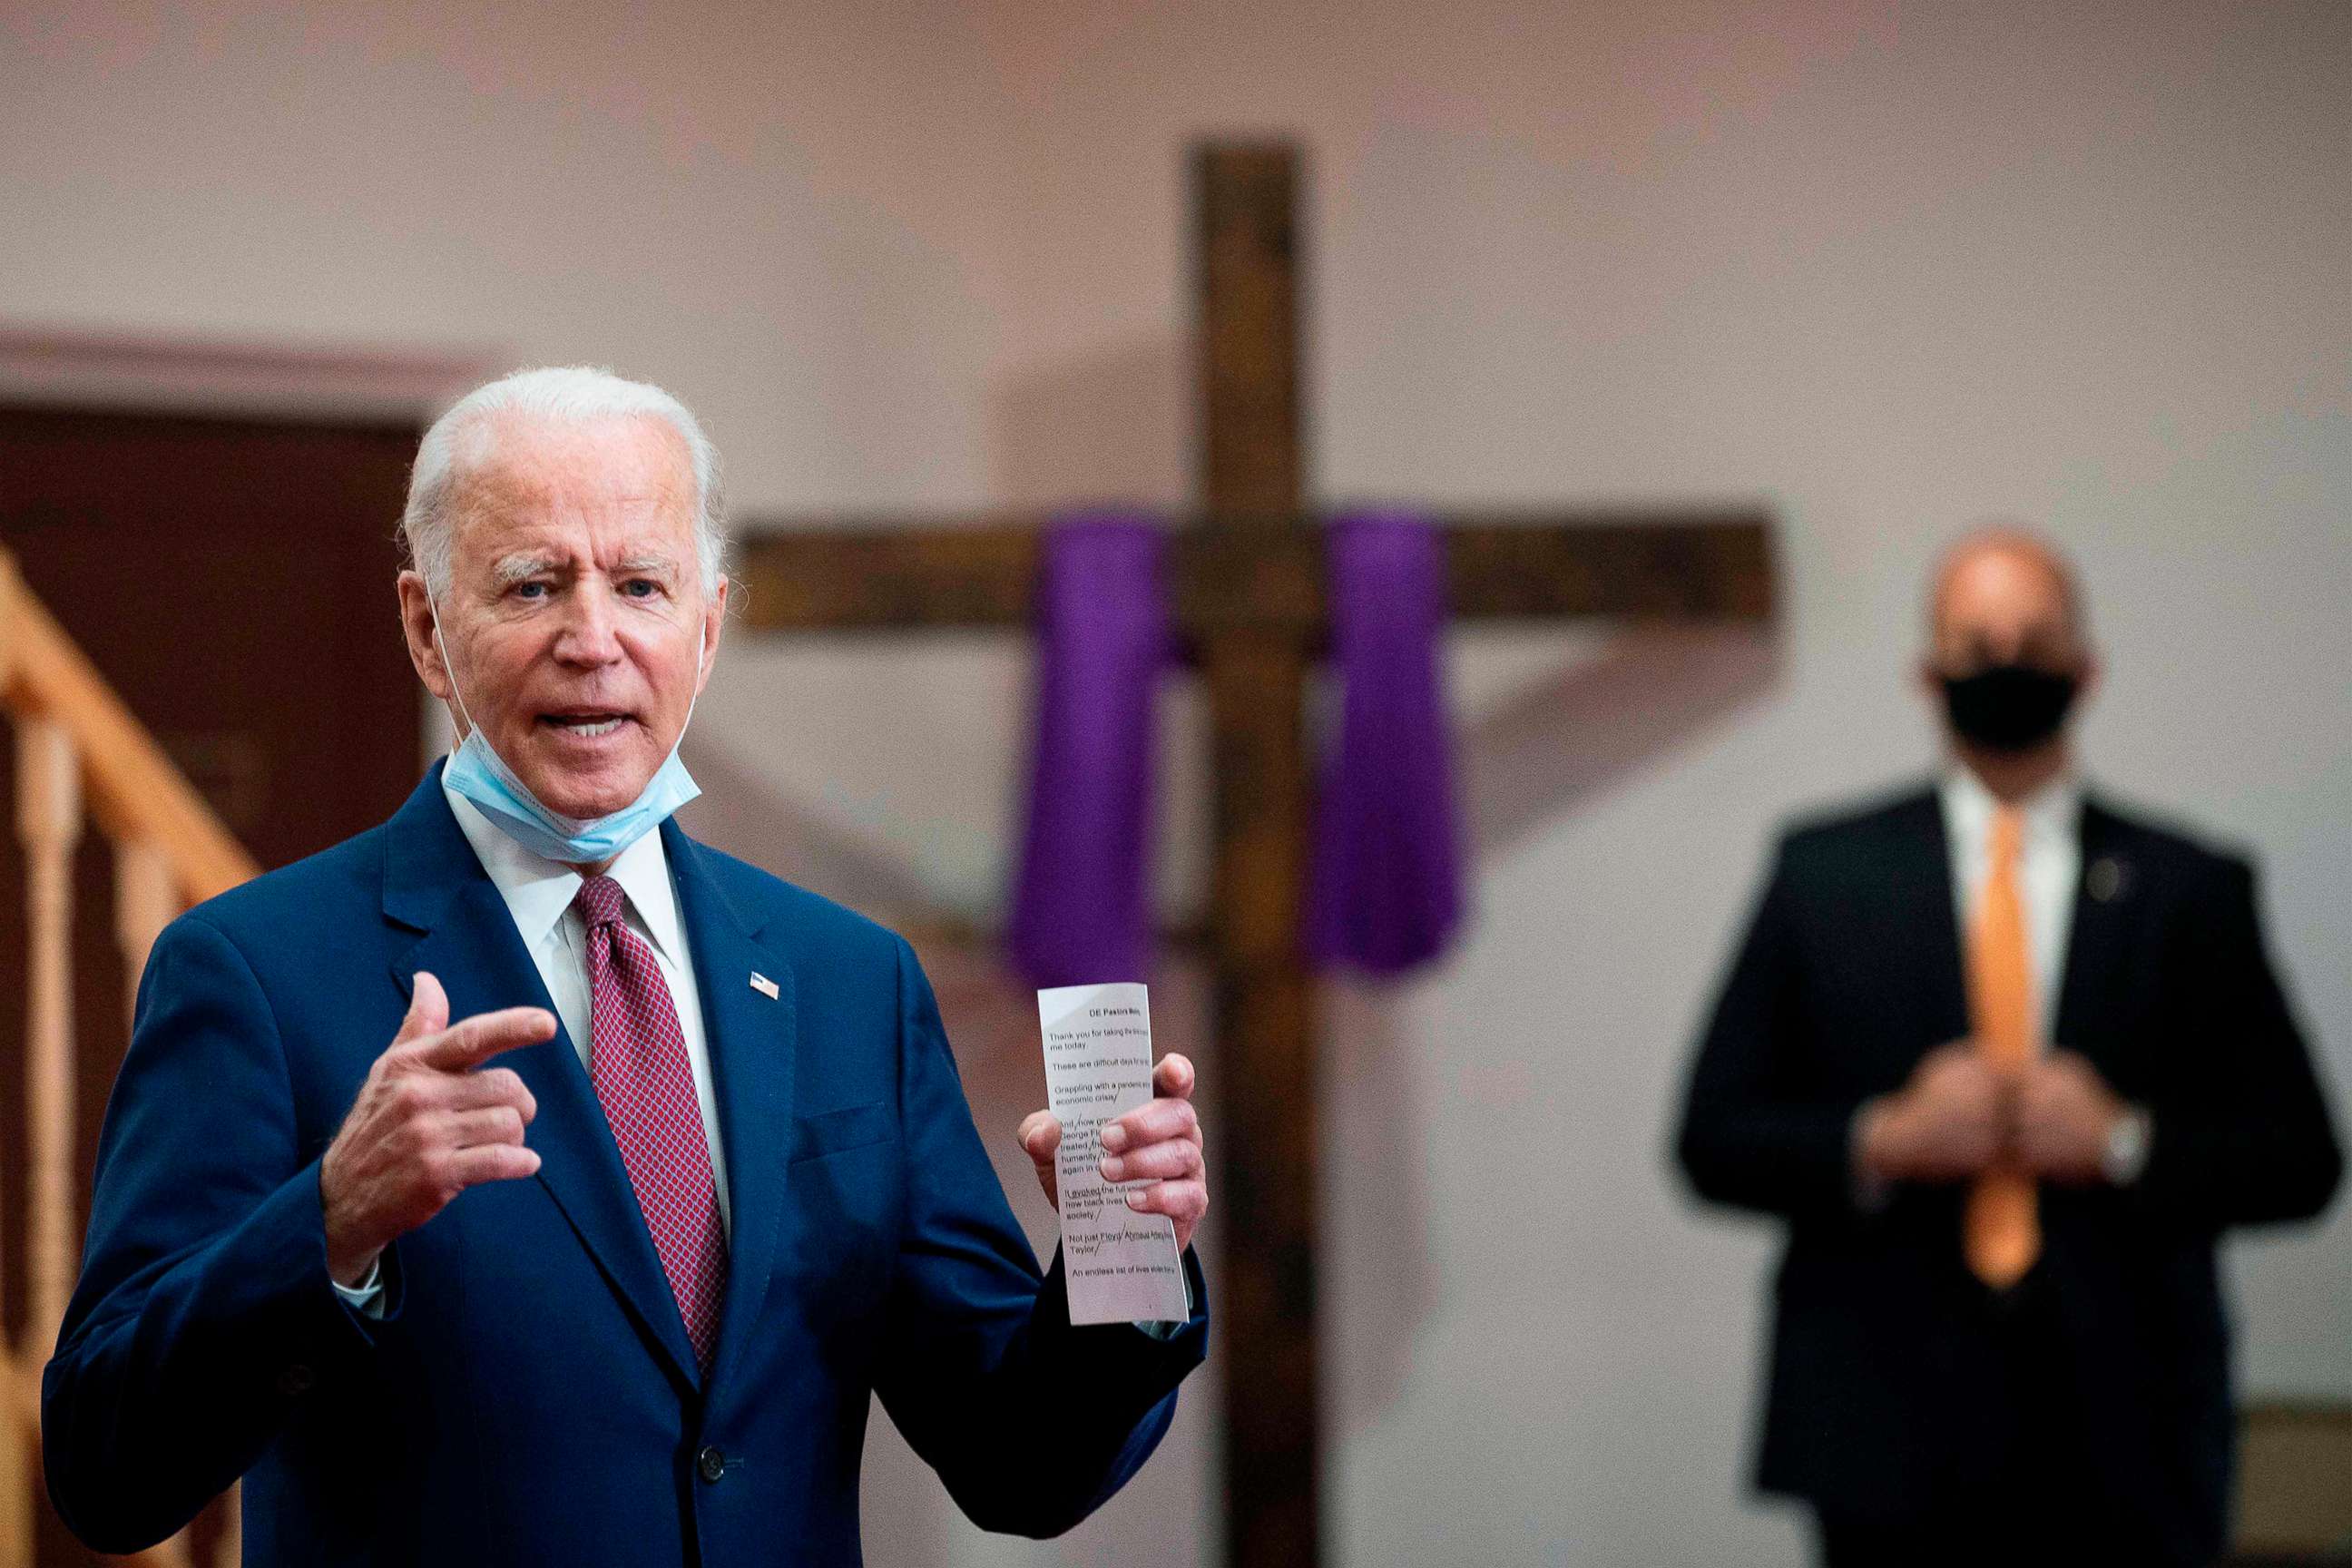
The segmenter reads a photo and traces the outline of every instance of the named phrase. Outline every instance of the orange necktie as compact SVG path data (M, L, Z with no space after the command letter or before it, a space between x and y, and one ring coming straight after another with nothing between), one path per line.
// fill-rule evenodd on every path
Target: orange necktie
M1989 1064L2005 1079L2014 1079L2036 1049L2032 978L2018 878L2022 824L2014 807L1997 810L1990 833L1989 870L1970 931L1969 966L1970 1010L1976 1039ZM1990 1286L2002 1289L2018 1282L2032 1265L2041 1248L2035 1182L2014 1165L1998 1165L1979 1177L1969 1194L1965 1222L1965 1251L1971 1270Z

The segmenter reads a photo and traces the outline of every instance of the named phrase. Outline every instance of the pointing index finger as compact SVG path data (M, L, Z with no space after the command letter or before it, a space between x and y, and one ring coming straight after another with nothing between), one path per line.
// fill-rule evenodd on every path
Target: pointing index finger
M517 1006L469 1016L423 1043L416 1058L425 1065L444 1071L466 1071L506 1050L551 1039L557 1031L556 1018L547 1009L532 1006Z

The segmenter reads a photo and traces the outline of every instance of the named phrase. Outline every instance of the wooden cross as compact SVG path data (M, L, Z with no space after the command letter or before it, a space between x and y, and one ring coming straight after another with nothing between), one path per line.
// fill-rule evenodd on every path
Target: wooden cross
M1213 739L1213 877L1207 934L1221 1081L1216 1121L1224 1254L1214 1279L1224 1375L1227 1561L1235 1568L1300 1568L1318 1563L1319 1416L1316 1294L1316 992L1298 943L1310 833L1310 757L1303 727L1306 679L1327 641L1322 542L1317 518L1304 510L1299 346L1299 152L1291 144L1212 143L1194 150L1201 491L1206 515L1171 538L1172 612L1185 658L1206 682ZM1698 511L1449 516L1444 520L1451 614L1477 620L1548 620L1591 616L1759 623L1774 609L1768 517L1754 508ZM810 633L1030 626L1041 533L1039 519L978 518L903 527L877 518L753 532L741 562L752 629Z

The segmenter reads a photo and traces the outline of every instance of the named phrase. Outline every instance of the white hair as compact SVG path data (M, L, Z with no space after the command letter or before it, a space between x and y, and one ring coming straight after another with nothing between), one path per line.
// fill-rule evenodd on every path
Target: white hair
M494 447L499 416L513 414L571 424L640 415L661 418L676 430L689 450L697 495L696 543L705 593L716 593L728 544L719 455L691 412L672 395L652 384L627 380L602 367L572 366L520 370L476 388L444 412L424 434L414 462L400 531L413 563L436 598L447 592L452 574L451 503L462 474L486 461Z

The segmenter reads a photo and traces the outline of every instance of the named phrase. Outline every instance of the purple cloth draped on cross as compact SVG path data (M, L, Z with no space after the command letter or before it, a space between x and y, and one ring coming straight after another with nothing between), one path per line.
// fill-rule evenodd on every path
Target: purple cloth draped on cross
M1445 619L1445 565L1443 536L1426 521L1400 514L1367 514L1339 519L1327 529L1328 593L1335 658L1343 689L1341 723L1321 780L1304 934L1307 956L1320 967L1344 963L1377 976L1393 975L1435 958L1450 942L1462 916L1460 837L1454 794L1451 735L1439 666Z
M1148 980L1153 944L1149 869L1153 842L1152 782L1158 761L1157 691L1174 643L1163 576L1164 534L1146 514L1107 512L1072 516L1046 533L1037 588L1038 670L1026 822L1008 939L1015 963L1038 986Z
M1163 573L1164 536L1147 516L1120 512L1072 516L1047 531L1038 586L1039 664L1026 819L1008 940L1015 964L1038 985L1146 979L1153 952L1150 884L1159 676L1175 647ZM1391 975L1436 957L1458 926L1462 905L1450 740L1437 662L1444 619L1443 539L1423 521L1372 513L1339 520L1328 529L1330 620L1344 699L1339 735L1325 767L1301 942L1310 961Z

